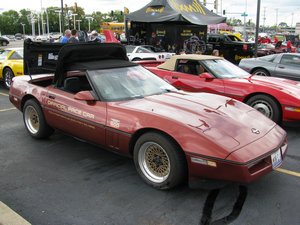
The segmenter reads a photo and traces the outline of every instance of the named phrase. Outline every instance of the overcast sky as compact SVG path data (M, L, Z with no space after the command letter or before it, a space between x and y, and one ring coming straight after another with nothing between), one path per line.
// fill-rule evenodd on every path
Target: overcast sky
M260 24L263 25L264 21L264 8L265 10L265 25L276 25L276 9L278 9L277 23L285 22L290 26L293 22L293 27L296 22L300 22L300 0L261 0L261 15ZM63 3L69 5L74 5L74 2L76 1L79 6L84 8L86 13L91 13L94 11L108 12L111 10L123 10L124 6L128 8L132 12L139 9L149 3L151 0L80 0L63 0ZM256 18L257 0L219 0L219 13L223 8L226 12L226 17L230 18L232 17L243 20L240 13L246 11L249 16L247 17L247 21L250 19L255 22ZM56 6L60 7L61 0L0 0L0 12L12 9L19 11L19 10L24 8L34 10L40 10L42 5L43 7ZM207 5L207 8L213 9L213 0L207 0L207 3L212 3ZM200 0L201 3L204 0Z

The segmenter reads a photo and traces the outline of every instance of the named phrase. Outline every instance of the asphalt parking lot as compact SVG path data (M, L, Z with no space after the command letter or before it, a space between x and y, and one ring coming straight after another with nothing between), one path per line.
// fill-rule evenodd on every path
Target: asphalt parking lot
M0 82L0 200L32 224L44 225L48 224L79 225L83 224L150 225L221 225L225 224L248 225L278 225L285 224L296 225L300 224L300 149L300 125L285 124L284 129L288 132L289 146L288 153L280 171L276 171L249 185L229 184L221 188L201 189L191 189L184 185L170 191L159 191L150 187L141 180L135 170L133 160L116 155L75 139L57 131L51 138L39 141L32 139L27 133L23 124L22 114L11 105L8 99L8 92Z

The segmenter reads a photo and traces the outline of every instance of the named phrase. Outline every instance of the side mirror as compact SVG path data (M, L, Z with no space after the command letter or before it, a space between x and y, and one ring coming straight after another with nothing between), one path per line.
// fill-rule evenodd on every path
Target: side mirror
M199 73L199 78L210 79L214 79L213 75L209 74L211 73L205 72L200 74Z
M74 97L74 99L84 101L94 101L96 100L90 91L81 91L77 93L76 93Z

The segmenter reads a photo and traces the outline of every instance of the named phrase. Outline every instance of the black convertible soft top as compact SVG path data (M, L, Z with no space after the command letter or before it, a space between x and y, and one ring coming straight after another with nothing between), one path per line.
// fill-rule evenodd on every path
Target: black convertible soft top
M55 73L54 82L58 84L62 82L66 71L75 70L90 70L121 67L136 66L136 64L129 62L124 46L116 43L103 43L89 42L72 44L52 43L48 43L34 42L27 38L24 42L24 74L32 75L37 74Z

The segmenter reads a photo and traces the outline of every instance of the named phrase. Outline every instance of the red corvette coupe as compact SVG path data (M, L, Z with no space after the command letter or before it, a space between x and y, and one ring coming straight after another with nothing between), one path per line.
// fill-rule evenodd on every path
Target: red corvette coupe
M186 180L193 181L197 178L206 178L242 182L250 182L270 172L281 164L287 152L286 132L275 123L247 105L231 98L205 93L188 93L179 91L141 66L128 61L125 48L118 44L102 44L94 43L70 44L63 46L59 43L35 43L27 40L24 44L25 72L31 76L15 77L12 83L9 94L10 101L23 113L23 118L26 129L33 138L45 138L50 136L55 129L106 148L117 153L133 157L137 171L145 182L158 189L168 189L176 186Z
M296 121L300 120L300 83L296 81L271 77L253 76L231 63L220 57L201 55L178 55L173 57L164 63L156 67L146 67L152 72L164 79L177 88L191 92L205 92L223 95L246 103L277 123L284 121Z

